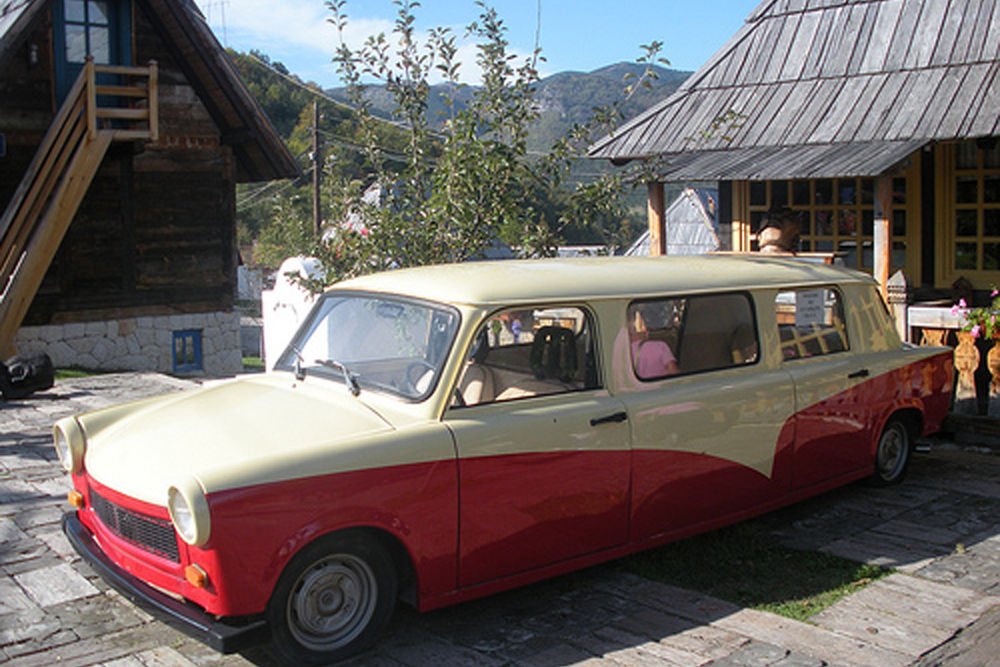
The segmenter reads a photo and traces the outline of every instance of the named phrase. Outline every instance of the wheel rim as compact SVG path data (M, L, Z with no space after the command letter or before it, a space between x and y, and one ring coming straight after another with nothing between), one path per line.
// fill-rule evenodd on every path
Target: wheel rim
M350 643L362 633L373 616L378 596L377 581L373 571L366 562L352 555L340 554L324 558L302 573L292 590L287 606L288 628L296 640L306 648L316 651L331 651Z
M880 477L886 480L893 480L901 473L906 461L908 444L906 434L902 427L898 424L894 424L884 432L879 443L877 458L877 469Z

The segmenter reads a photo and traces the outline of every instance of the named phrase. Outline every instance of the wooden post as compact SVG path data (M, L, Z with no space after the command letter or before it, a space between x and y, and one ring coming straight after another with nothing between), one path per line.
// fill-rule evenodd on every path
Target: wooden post
M661 256L666 254L665 221L665 196L664 183L659 181L648 182L648 203L647 210L649 230L649 256Z
M158 89L158 64L156 60L150 60L148 64L149 70L149 74L147 86L147 101L149 113L149 118L148 122L149 128L150 141L154 142L158 141L159 133Z
M907 311L907 307L909 295L909 288L908 281L903 271L899 270L890 278L887 287L887 302L895 321L896 327L902 341L910 342L910 338Z
M321 141L319 130L320 115L318 101L314 101L313 108L313 124L312 165L313 172L312 177L313 223L315 238L320 238L322 231L322 222L320 189L323 161L321 151Z
M96 79L93 56L88 55L84 64L85 80L85 95L86 99L85 110L87 121L87 129L88 139L92 141L96 138L97 126Z
M747 205L748 193L748 185L746 181L733 181L732 186L731 223L731 249L735 252L747 252L751 251L750 238L751 232Z
M875 187L874 232L873 265L874 276L879 285L883 299L888 302L888 284L892 245L891 240L892 218L892 177L884 174L877 177Z

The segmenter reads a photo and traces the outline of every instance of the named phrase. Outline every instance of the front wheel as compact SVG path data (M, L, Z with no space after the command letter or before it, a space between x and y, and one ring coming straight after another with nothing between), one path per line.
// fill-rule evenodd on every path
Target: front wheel
M891 419L885 427L879 439L875 454L875 469L870 481L874 486L887 486L901 482L905 475L911 456L912 449L909 432L905 424L898 419Z
M395 607L398 583L392 558L376 540L356 535L323 538L306 548L289 564L279 581L268 607L267 614L272 633L272 644L277 657L286 665L324 665L351 657L372 645L389 620Z

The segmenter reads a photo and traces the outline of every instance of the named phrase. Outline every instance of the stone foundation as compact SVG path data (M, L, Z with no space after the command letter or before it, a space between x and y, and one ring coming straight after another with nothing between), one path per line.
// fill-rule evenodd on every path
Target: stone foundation
M202 369L176 373L186 375L226 376L242 371L242 356L240 348L240 320L237 312L223 312L126 318L118 320L21 327L16 338L17 352L23 355L44 352L51 357L56 367L75 367L94 370L125 370L175 373L173 349L175 331L193 331L201 333Z

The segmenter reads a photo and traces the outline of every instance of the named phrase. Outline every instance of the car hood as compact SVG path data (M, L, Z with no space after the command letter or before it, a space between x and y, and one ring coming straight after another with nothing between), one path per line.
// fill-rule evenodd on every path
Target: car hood
M207 388L148 399L95 412L77 418L88 439L84 467L95 481L134 498L158 505L165 505L167 489L182 479L194 477L208 494L222 486L251 484L264 479L277 462L301 461L307 467L311 452L336 450L339 443L358 441L393 429L390 424L339 384L291 381L289 376L274 375L234 380ZM294 470L284 475L297 476Z

